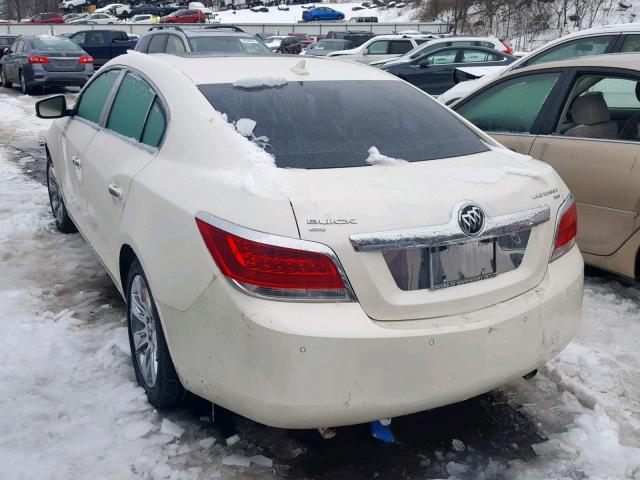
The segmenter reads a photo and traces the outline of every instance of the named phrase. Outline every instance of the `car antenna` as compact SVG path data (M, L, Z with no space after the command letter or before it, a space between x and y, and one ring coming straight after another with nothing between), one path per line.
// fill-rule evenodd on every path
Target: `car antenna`
M306 64L305 60L301 60L295 64L295 65L289 70L298 75L308 75L309 73L306 69Z

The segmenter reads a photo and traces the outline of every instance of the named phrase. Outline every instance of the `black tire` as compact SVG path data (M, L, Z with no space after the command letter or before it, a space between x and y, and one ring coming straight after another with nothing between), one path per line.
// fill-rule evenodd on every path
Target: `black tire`
M318 21L319 19L319 17L317 16L313 16L312 19L312 21Z
M31 95L33 90L32 89L28 84L25 77L24 76L23 71L19 71L19 79L21 92L26 95Z
M12 86L12 82L8 80L5 76L2 68L0 66L0 83L3 87L7 88L11 88Z
M145 275L139 262L136 258L130 266L127 273L126 289L127 311L127 322L132 361L138 384L145 390L149 403L155 407L160 409L176 407L184 398L185 390L180 381L170 355L154 300ZM144 367L140 365L143 348L136 349L134 342L134 332L139 333L144 330L147 344L153 344L151 340L155 337L154 351L152 357L156 366L154 382L149 381L149 376L143 372ZM133 313L138 303L135 292L146 289L146 306L150 307L151 318L147 318L150 329L145 326L141 328L144 323L139 320L139 316ZM142 281L142 290L140 290L140 281ZM142 295L137 295L138 299L142 299Z
M337 18L337 20L344 20L345 16L344 18L344 15L339 15Z
M53 163L48 153L47 154L47 184L51 208L54 219L55 219L56 227L61 233L67 234L76 233L77 229L75 225L69 216L63 199L61 188L56 178Z

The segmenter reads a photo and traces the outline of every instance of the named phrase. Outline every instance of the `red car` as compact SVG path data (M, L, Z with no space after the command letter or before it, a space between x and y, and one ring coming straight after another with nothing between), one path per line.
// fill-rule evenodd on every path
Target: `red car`
M58 24L65 23L63 16L57 13L42 13L35 15L30 19L23 22L23 23L40 24Z
M162 23L205 23L205 16L203 12L199 10L179 10L161 18L160 21Z
M299 39L300 40L300 44L303 50L305 48L312 43L314 43L318 40L316 38L309 35L305 33L295 32L293 32L289 34L289 36L293 36Z

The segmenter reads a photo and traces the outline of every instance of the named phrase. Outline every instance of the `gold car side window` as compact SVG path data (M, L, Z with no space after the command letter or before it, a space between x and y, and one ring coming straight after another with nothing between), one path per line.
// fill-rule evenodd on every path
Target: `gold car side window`
M640 78L632 78L601 74L593 74L577 77L572 90L563 108L557 128L556 133L564 136L597 139L640 141Z

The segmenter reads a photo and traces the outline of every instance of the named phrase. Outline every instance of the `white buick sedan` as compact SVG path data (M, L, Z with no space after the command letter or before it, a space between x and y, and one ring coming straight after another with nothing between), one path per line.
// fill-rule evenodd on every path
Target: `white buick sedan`
M355 63L289 56L225 58L127 54L110 61L87 85L70 108L61 95L40 101L36 112L43 118L56 118L46 138L50 200L56 224L65 234L79 230L99 257L127 302L130 343L136 378L156 408L177 405L186 390L263 424L289 428L333 427L407 414L467 399L534 371L563 349L575 333L581 318L583 259L575 244L576 210L571 193L551 167L508 150L421 91L384 72Z

